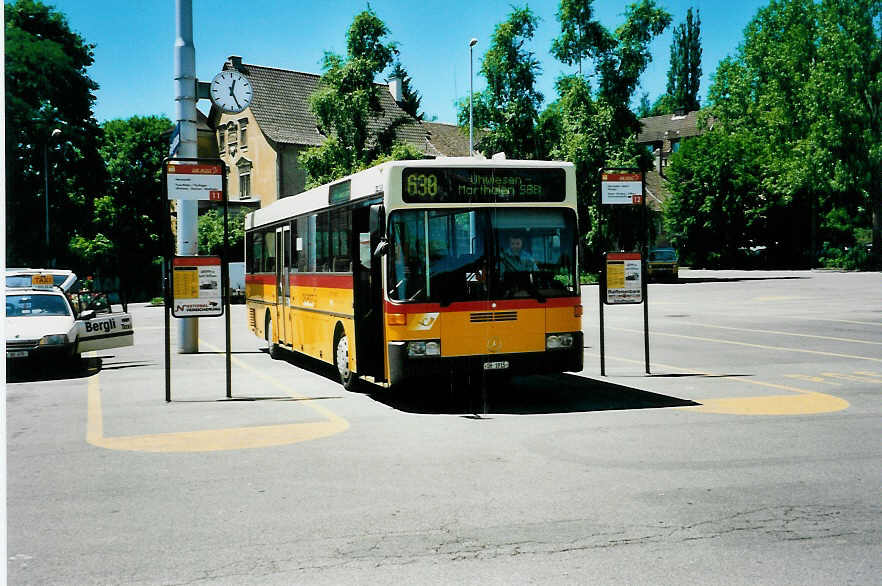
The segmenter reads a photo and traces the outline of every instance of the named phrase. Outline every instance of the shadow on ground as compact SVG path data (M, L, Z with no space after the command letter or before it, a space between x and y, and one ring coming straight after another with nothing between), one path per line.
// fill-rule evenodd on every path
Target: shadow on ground
M400 411L424 414L458 414L477 418L482 415L503 414L526 415L691 406L699 405L692 401L658 394L612 383L568 374L536 375L497 380L480 377L459 389L451 390L450 385L429 381L417 381L394 393L381 389L370 394L374 399Z
M76 363L55 362L32 360L11 364L7 361L7 383L46 382L44 381L78 379L90 377L102 371L111 370L118 370L151 366L155 366L155 362L147 361L113 362L105 365L104 360L115 358L111 355L85 358Z

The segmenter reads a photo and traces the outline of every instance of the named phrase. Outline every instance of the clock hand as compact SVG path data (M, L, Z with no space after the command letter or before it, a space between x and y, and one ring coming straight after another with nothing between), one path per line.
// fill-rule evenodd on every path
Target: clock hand
M237 106L237 107L241 108L241 104L239 103L237 98L235 94L231 91L231 95L233 98Z

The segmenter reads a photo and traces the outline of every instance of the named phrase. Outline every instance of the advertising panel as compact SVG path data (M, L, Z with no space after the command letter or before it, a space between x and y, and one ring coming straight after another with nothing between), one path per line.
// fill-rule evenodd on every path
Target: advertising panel
M223 315L224 309L222 301L221 272L221 258L217 256L177 256L173 259L172 282L173 299L172 308L172 315L179 318L186 317L214 317Z
M606 278L604 284L604 294L603 299L605 304L638 304L643 302L642 287L642 261L640 253L606 253Z

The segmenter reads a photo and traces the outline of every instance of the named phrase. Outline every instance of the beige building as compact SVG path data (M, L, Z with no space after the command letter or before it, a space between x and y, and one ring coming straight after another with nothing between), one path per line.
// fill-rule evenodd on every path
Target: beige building
M321 145L326 138L317 130L316 121L309 108L309 97L318 87L320 75L242 63L241 57L230 56L223 69L237 69L247 76L253 88L253 96L251 106L239 114L224 113L213 105L208 116L208 125L215 129L217 154L228 166L228 191L230 202L263 206L285 197L295 195L305 190L306 174L298 159L306 149ZM395 137L425 153L427 159L442 156L462 156L468 154L468 136L455 125L421 122L404 111L398 104L400 100L400 83L393 79L388 86L380 84L383 114L372 122L372 130L379 131L395 125Z

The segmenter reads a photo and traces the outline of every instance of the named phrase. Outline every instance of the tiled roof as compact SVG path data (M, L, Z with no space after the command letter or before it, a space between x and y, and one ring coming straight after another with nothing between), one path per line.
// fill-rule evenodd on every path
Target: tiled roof
M247 64L242 63L242 71L248 76L253 88L251 110L261 129L269 138L276 142L308 146L319 146L326 138L318 131L315 118L309 107L309 97L318 87L321 76L314 74ZM373 120L368 127L374 132L387 128L394 122L403 118L408 120L397 127L395 133L398 140L408 143L431 156L440 154L427 140L427 133L418 121L401 109L390 94L386 85L377 83L383 115Z
M430 141L439 152L445 156L456 157L469 156L469 143L468 130L455 125L432 122L423 122L422 125L427 130ZM484 134L480 129L474 129L474 141L476 145Z
M674 139L694 136L700 133L697 126L698 111L692 111L683 116L671 115L656 116L640 119L641 129L637 139L638 143L658 142L666 139Z

